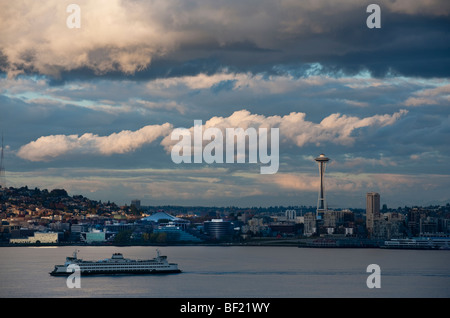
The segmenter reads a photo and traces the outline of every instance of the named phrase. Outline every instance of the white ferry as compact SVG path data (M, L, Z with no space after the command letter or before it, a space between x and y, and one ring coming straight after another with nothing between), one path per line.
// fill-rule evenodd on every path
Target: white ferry
M410 239L392 239L385 241L383 246L381 246L382 248L397 249L437 249L446 250L450 249L450 238L412 238Z
M77 251L74 252L72 257L66 257L66 262L62 265L55 265L54 270L49 274L53 276L66 276L71 275L74 271L73 266L69 267L71 265L78 265L81 275L92 275L101 274L105 275L114 274L158 274L179 273L182 271L178 269L178 265L173 263L168 263L167 256L161 256L159 250L157 250L157 257L147 260L135 260L124 258L121 253L114 253L111 258L97 261L88 261L77 258Z

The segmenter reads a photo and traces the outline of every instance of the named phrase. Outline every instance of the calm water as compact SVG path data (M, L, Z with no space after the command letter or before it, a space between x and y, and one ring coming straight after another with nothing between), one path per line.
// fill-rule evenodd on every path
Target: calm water
M81 289L71 289L66 286L66 277L53 277L48 274L55 264L62 264L66 256L70 256L76 247L35 248L31 247L0 247L0 297L114 297L195 298L199 297L218 298L267 298L350 297L413 297L450 298L450 251L385 250L379 249L315 249L288 247L219 247L187 246L185 247L160 247L162 254L167 255L170 262L178 263L183 273L170 275L140 276L126 275L81 277ZM79 247L79 257L88 260L108 258L115 252L122 252L126 258L153 258L156 254L156 247ZM368 264L378 264L381 269L381 289L369 289L365 283L369 275L366 271Z

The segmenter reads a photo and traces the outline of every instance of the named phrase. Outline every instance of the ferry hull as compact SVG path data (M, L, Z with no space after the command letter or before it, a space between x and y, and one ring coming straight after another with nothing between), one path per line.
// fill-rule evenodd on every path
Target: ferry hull
M113 271L109 270L101 271L102 270L96 271L81 271L80 274L82 276L105 275L147 275L151 274L153 275L164 274L168 274L181 273L182 271L178 269L173 269L175 270L139 270L117 271ZM74 273L70 271L69 272L59 271L53 271L49 273L52 276L68 276Z

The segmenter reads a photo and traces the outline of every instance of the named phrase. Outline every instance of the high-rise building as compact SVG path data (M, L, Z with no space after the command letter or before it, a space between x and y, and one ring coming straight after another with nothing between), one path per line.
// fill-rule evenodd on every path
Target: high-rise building
M325 190L324 179L326 164L330 159L325 156L324 154L320 154L319 157L315 158L315 161L318 163L320 176L320 185L318 197L318 201L316 213L316 218L320 217L319 216L319 213L323 213L327 210L327 206L325 196Z
M370 236L371 235L373 234L374 224L374 220L378 219L380 216L380 197L379 193L374 192L370 192L366 194L366 227Z

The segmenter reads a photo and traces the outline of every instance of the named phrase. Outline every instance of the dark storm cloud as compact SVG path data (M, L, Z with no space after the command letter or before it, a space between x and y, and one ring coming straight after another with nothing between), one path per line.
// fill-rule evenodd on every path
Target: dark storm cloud
M351 75L367 69L375 76L383 76L389 73L408 76L441 77L450 75L450 30L449 5L447 1L435 1L425 4L415 1L379 1L381 9L381 29L369 29L366 25L368 1L320 1L309 3L287 0L278 2L269 1L247 2L210 1L204 2L125 2L111 1L107 8L99 8L92 3L80 3L90 19L86 17L83 26L76 35L68 31L63 22L60 29L54 25L64 20L67 15L63 11L58 19L39 20L51 15L55 10L64 8L64 3L48 5L44 15L34 17L32 12L27 12L27 17L38 20L42 32L31 33L24 26L5 17L5 32L11 32L1 43L2 47L0 62L3 71L13 74L23 72L39 73L53 76L56 83L72 79L88 79L93 77L146 79L215 73L225 68L231 71L275 74L287 66L299 76L304 76L305 64L318 63L323 65L322 74L344 73ZM107 15L114 23L110 28L106 28L94 13ZM38 50L39 37L43 39L43 47ZM70 47L64 42L75 36ZM19 37L23 38L19 45L12 40ZM130 19L136 20L135 26L129 24ZM33 10L31 5L25 8Z

